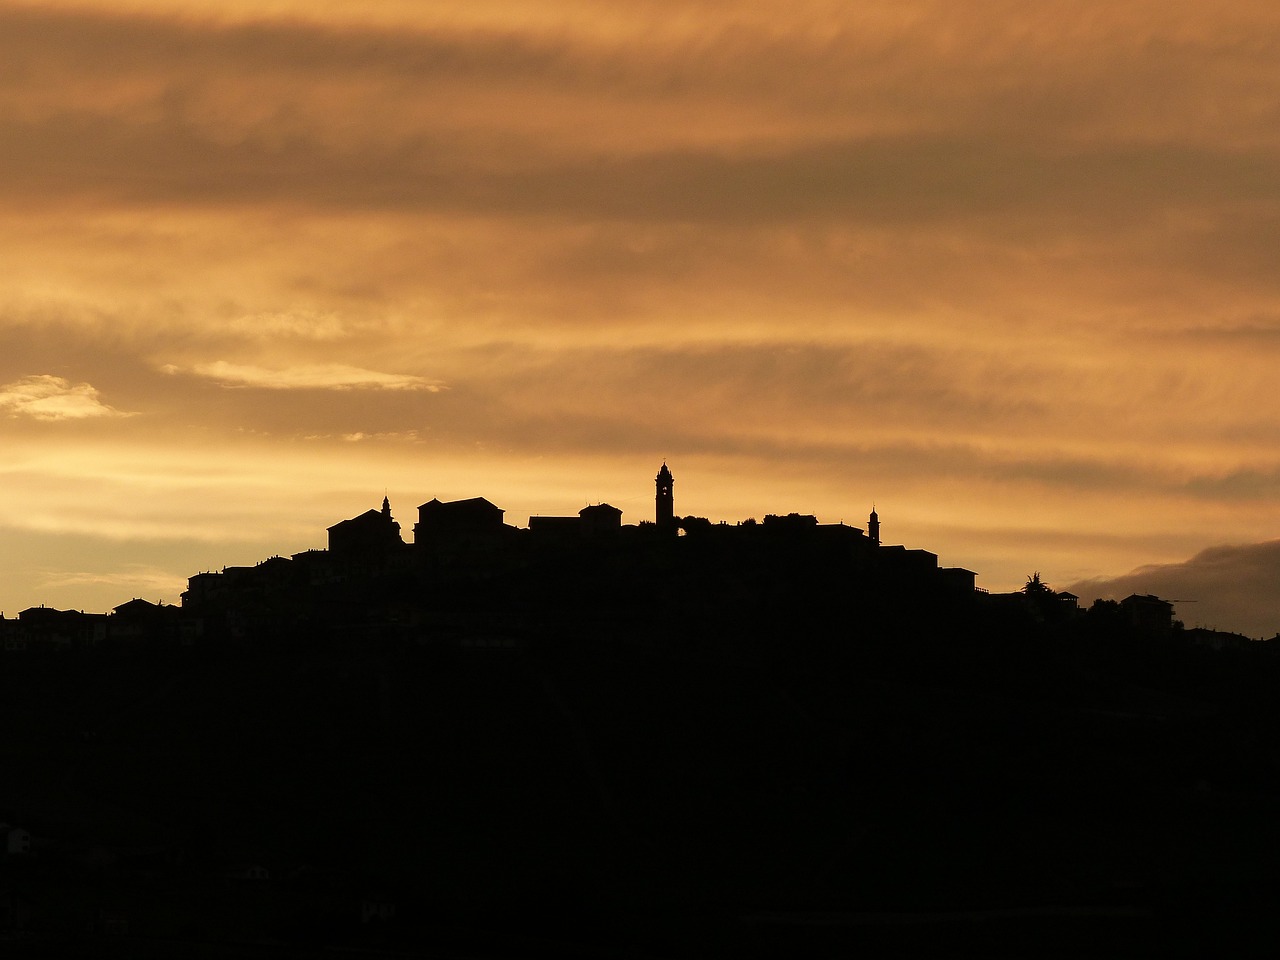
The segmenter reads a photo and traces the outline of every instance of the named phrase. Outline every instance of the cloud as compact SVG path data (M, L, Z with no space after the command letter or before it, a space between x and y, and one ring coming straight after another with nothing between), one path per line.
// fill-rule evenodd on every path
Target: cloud
M343 339L349 332L347 325L333 313L321 313L303 310L299 311L265 312L235 317L223 326L224 332L242 337L265 340L276 340L282 338L292 338L304 340L327 341Z
M1177 606L1177 615L1189 626L1197 625L1241 632L1251 636L1273 636L1280 630L1280 539L1251 544L1215 546L1204 550L1187 560L1177 563L1146 565L1120 576L1093 578L1075 583L1067 588L1086 603L1095 598L1119 599L1132 593L1151 594L1185 602Z
M115 409L99 400L99 391L88 383L73 384L63 378L50 375L37 375L24 378L0 387L0 409L10 417L24 417L45 421L54 421L109 417L124 417L133 415Z
M1280 104L1267 87L1274 23L1239 24L1221 16L1180 24L1162 7L1134 17L1070 17L1062 12L982 15L967 6L961 14L935 8L915 17L846 14L819 30L830 11L794 13L779 26L708 7L671 24L636 24L609 40L590 30L462 29L425 17L419 30L329 29L292 19L230 27L151 17L0 11L0 62L16 63L11 106L0 99L0 184L17 202L44 186L43 196L113 196L124 201L277 203L319 208L502 212L658 219L746 220L785 217L956 219L1036 205L1069 221L1086 212L1120 222L1213 195L1248 202L1272 197L1273 157L1256 141L1280 116ZM1254 45L1239 42L1249 28L1261 37ZM1201 78L1209 61L1218 89ZM1234 42L1233 56L1212 56ZM1239 89L1235 110L1222 106Z
M187 372L216 381L222 386L278 390L351 390L355 389L440 392L446 387L438 381L418 376L386 373L339 364L300 365L277 369L216 361L208 364L197 364L186 372L171 364L162 368L164 372L172 374Z

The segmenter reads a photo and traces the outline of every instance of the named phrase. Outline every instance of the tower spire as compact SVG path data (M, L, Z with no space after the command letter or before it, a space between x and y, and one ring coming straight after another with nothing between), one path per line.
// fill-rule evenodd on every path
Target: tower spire
M674 479L664 459L660 470L656 477L655 522L659 529L675 531L675 523L673 489Z
M880 526L879 519L874 503L868 521L868 537L876 545L880 545Z

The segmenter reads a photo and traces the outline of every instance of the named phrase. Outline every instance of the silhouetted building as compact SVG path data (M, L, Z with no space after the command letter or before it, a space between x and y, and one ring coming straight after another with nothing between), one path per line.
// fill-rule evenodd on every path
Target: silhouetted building
M656 478L656 499L655 522L658 528L662 531L672 533L676 532L673 491L674 479L667 465L664 461Z
M598 504L582 508L577 516L530 516L529 530L538 542L554 542L573 543L585 538L598 538L616 535L620 531L622 511L608 504Z
M549 540L571 542L577 539L581 532L581 518L576 516L531 516L529 520L529 530L535 537L538 542L545 542Z
M485 498L478 497L454 501L442 502L435 498L419 506L419 519L414 529L414 543L420 545L436 540L497 534L502 532L504 511Z
M198 609L216 605L227 597L227 582L223 574L218 572L201 572L188 578L188 589L182 593L181 598L183 608Z
M940 568L937 572L939 582L944 592L949 598L958 599L970 598L974 595L976 588L976 572L962 568Z
M167 606L162 603L154 604L143 599L135 598L115 607L108 620L107 635L113 646L126 649L156 641L169 641L178 638L180 610L175 606Z
M10 651L37 650L56 652L87 649L97 646L107 636L107 617L103 614L90 614L74 610L61 610L40 606L21 611L16 622L6 621L5 649Z
M404 547L399 524L392 517L388 498L384 497L381 511L371 509L356 517L343 521L328 528L329 549L334 555L344 556L387 553Z
M659 588L673 609L681 603L694 610L736 596L741 607L761 584L794 597L841 596L846 603L870 604L882 596L898 610L937 600L929 609L951 609L975 593L975 573L961 568L939 569L935 553L879 544L879 517L873 508L869 519L874 538L846 524L821 524L815 515L792 512L734 524L675 514L672 473L664 461L655 479L655 520L624 528L621 509L604 502L583 507L576 516L532 516L526 531L504 524L504 511L482 496L445 502L435 498L419 506L412 551L406 547L385 496L380 511L371 510L328 527L329 547L192 577L183 598L182 636L185 641L297 635L309 631L348 638L407 636L434 642L454 636L478 643L551 622L561 615L575 619L575 630L594 616L612 624L626 594Z
M909 549L902 545L882 546L877 551L877 561L882 571L890 572L899 576L923 578L932 576L938 569L938 555L921 549Z
M1126 615L1131 625L1140 632L1153 636L1169 636L1172 630L1173 604L1153 595L1141 595L1133 594L1120 601L1120 606Z
M880 524L877 512L874 507L869 516L867 535L870 540L876 545L880 545Z
M621 528L622 510L605 503L585 507L579 511L579 516L583 533L587 536L608 536L616 534Z

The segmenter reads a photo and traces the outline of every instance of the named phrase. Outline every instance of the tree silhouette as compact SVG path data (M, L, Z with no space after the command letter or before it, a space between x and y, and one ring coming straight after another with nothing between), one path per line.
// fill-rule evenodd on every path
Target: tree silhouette
M1038 571L1032 573L1028 578L1023 588L1023 592L1029 596L1043 596L1050 595L1054 592L1047 584L1043 582Z

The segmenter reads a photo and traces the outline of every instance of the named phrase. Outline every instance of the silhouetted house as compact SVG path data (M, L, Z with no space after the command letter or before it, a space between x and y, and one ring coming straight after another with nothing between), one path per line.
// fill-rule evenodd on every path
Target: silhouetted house
M188 578L188 588L181 595L180 639L185 646L213 637L221 637L226 634L227 620L227 609L233 598L226 576L220 572L201 572Z
M18 616L12 649L6 642L6 649L39 650L57 652L93 648L107 637L107 617L101 614L89 614L74 610L61 610L40 606L21 611Z
M414 543L419 545L437 541L501 535L504 527L503 521L504 511L486 499L478 497L461 500L444 502L434 498L419 507L419 519L414 529Z
M250 575L260 590L278 596L292 587L295 580L294 562L289 558L277 555L261 561L252 568Z
M225 605L228 609L245 610L290 596L299 579L299 570L292 559L281 556L273 556L252 566L231 566L223 568L222 575L225 592Z
M943 592L949 599L961 600L972 598L976 589L976 572L961 568L940 568L937 572L938 580Z
M1141 595L1133 594L1120 601L1120 606L1132 627L1138 632L1152 636L1164 637L1171 635L1173 616L1173 604L1153 595Z
M312 587L321 587L335 584L344 579L342 567L327 550L313 550L293 554L291 558L295 566L297 584Z
M529 530L538 542L574 543L586 538L599 538L617 535L621 528L622 511L608 504L598 504L582 508L577 516L530 516Z
M201 572L188 578L188 589L181 594L181 602L184 609L200 610L216 606L223 602L227 596L227 588L226 579L221 572Z
M918 583L927 582L932 579L938 568L937 564L938 558L936 554L920 549L908 549L902 545L882 546L877 551L877 563L882 572L894 578L903 578Z
M585 507L579 511L579 517L583 534L589 537L609 536L617 533L621 527L622 510L605 503Z
M381 511L371 509L356 517L342 521L328 528L329 551L336 558L342 558L384 554L402 549L405 545L401 536L400 525L393 519L388 498L384 497Z
M115 607L107 622L107 636L113 646L125 649L162 642L176 640L179 634L180 609L175 606L167 606L162 603L153 604L143 599L135 598Z
M25 635L21 630L17 619L7 618L0 612L0 648L6 653L13 653L24 652L27 648L27 643Z
M581 537L581 518L576 516L530 516L528 529L538 543L574 543Z

